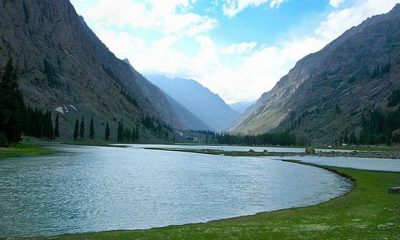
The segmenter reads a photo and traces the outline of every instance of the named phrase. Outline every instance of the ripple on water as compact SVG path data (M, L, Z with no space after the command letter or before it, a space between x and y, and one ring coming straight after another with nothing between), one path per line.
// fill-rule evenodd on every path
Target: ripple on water
M292 207L311 205L328 200L351 189L351 183L346 179L323 169L261 158L216 156L174 152L166 152L132 148L74 147L60 147L69 153L37 158L9 159L0 161L0 236L29 236L123 229L140 229L168 225L200 222Z

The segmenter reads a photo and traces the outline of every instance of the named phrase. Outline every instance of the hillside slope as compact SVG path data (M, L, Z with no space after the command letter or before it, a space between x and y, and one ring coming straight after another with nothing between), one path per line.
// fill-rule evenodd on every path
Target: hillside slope
M26 103L34 108L58 110L62 115L61 122L61 134L65 137L69 137L72 132L71 128L75 119L82 116L89 118L92 114L96 119L95 123L98 134L105 134L103 129L105 122L110 122L114 134L118 119L123 118L126 125L132 124L144 116L151 116L158 119L175 128L183 128L182 124L162 92L127 64L115 57L87 26L68 0L19 0L13 1L1 0L0 7L0 71L11 56L20 71L20 85Z
M149 75L147 78L188 110L212 129L216 131L222 131L228 129L237 118L239 114L226 104L223 99L194 80L182 79L179 78L171 79L164 76L156 75Z
M240 120L230 131L236 133L257 134L272 131L292 131L305 140L320 143L332 144L336 140L353 131L359 131L363 112L373 109L381 109L386 111L387 97L396 89L400 87L400 5L387 14L373 17L365 21L360 25L349 30L323 49L300 60L292 70L278 82L276 86L269 92L263 95L254 106L242 115Z

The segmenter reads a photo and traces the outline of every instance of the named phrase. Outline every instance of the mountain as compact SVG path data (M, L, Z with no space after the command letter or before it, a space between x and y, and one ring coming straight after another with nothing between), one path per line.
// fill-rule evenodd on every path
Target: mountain
M174 99L166 93L164 92L165 95L170 105L182 124L184 129L191 130L210 130L212 129L208 126L201 120ZM123 61L129 65L132 69L134 69L128 59L124 59Z
M166 93L191 112L212 129L216 131L222 131L228 129L238 116L239 114L223 101L224 100L217 95L194 80L183 79L179 78L172 79L159 75L148 75L147 78Z
M211 128L191 112L189 110L179 103L174 99L168 95L166 95L167 99L173 110L183 124L183 128L187 130L203 130L208 131L212 130Z
M117 123L122 118L126 127L131 126L146 116L175 128L184 128L183 124L174 111L167 98L161 90L149 82L139 73L124 62L118 59L97 37L85 23L68 0L23 0L9 1L3 0L0 5L0 73L10 56L20 71L20 85L26 105L44 110L53 109L53 115L60 112L61 116L60 132L65 137L70 137L75 119L83 116L88 120L93 115L95 119L96 135L103 136L105 123L109 122L112 128L112 132L115 136ZM147 138L154 138L154 134L145 129L142 134Z
M230 107L237 112L241 114L242 114L251 106L257 102L253 101L242 101L244 102L239 102L231 104L229 104Z
M340 139L352 132L360 133L365 117L372 111L378 110L384 112L391 111L387 107L388 98L394 90L400 88L400 5L397 5L390 13L369 18L357 27L353 27L320 51L309 55L298 62L292 70L278 82L274 88L259 99L256 104L245 112L240 119L230 131L235 133L256 134L274 131L290 131L296 134L301 139L317 144L332 144L335 140Z

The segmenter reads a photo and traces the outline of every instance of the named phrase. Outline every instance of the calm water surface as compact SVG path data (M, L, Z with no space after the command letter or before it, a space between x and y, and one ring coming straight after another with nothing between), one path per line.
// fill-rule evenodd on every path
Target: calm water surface
M400 159L391 159L369 158L345 157L329 157L307 156L296 156L294 157L280 157L280 159L286 159L297 160L302 162L316 164L324 166L329 166L349 168L366 170L387 171L400 172Z
M325 201L344 193L351 188L351 183L342 177L318 168L261 158L216 156L174 152L167 152L134 148L74 147L60 146L66 153L46 157L32 158L4 159L0 161L0 236L30 236L123 229L139 229L177 224L201 222L218 219L286 208L310 205Z

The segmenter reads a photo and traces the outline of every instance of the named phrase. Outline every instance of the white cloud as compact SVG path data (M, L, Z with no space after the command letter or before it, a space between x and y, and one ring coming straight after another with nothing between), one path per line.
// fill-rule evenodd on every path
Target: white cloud
M190 12L191 8L191 2L188 0L147 0L143 1L131 0L99 0L95 7L89 8L84 16L94 23L109 27L120 27L129 26L135 28L139 28L154 29L167 34L174 33L180 33L184 32L190 35L194 35L209 31L214 28L217 24L216 20L205 16L201 16L197 14ZM82 0L74 0L77 1L84 1Z
M332 7L337 8L341 6L346 0L330 0L329 3Z
M310 53L317 51L351 27L359 24L368 17L388 12L399 0L349 0L348 4L333 9L318 26L307 34L290 36L272 45L266 45L254 42L244 42L220 46L215 39L207 35L207 31L215 26L211 19L191 13L191 1L177 0L164 6L164 1L146 0L143 6L134 6L138 9L147 8L140 16L158 16L153 19L133 19L128 16L136 16L130 13L136 11L128 5L119 10L115 9L109 9L110 13L105 10L91 9L83 16L87 17L97 11L98 16L91 16L97 23L94 30L106 45L120 58L129 58L134 67L142 73L159 73L174 77L194 78L229 102L257 99L263 92L270 90L275 85L277 81L289 71L299 59ZM120 30L109 27L109 24L124 26L124 25L154 28L160 28L163 36L153 41L147 41L144 36L134 36ZM185 38L191 39L199 50L189 53L180 45ZM171 22L156 19L177 19L181 21L187 18L186 22L173 26ZM130 1L115 0L112 5L118 5L115 1L128 2L135 5L137 1ZM258 1L265 3L271 4L271 1ZM105 4L105 0L101 0L101 4ZM114 17L117 13L122 16ZM230 59L236 59L233 63Z
M221 49L221 53L223 54L230 55L244 54L249 53L255 49L257 45L257 43L255 42L245 42L237 44L232 44L226 47Z
M310 53L315 52L321 49L330 42L352 27L358 25L367 18L375 15L385 13L391 10L396 3L400 3L400 0L387 0L383 2L380 0L359 0L354 2L351 6L341 9L335 9L321 22L317 28L305 36L296 36L272 46L264 46L254 51L248 56L244 56L238 66L232 67L224 67L213 73L209 73L198 79L205 83L213 90L219 92L227 101L232 102L246 100L251 100L272 88L281 77L288 73L288 72L298 60Z
M265 4L272 8L277 7L281 4L287 0L226 0L224 4L223 5L223 13L227 16L232 17L234 16L248 7L258 7L264 4Z

